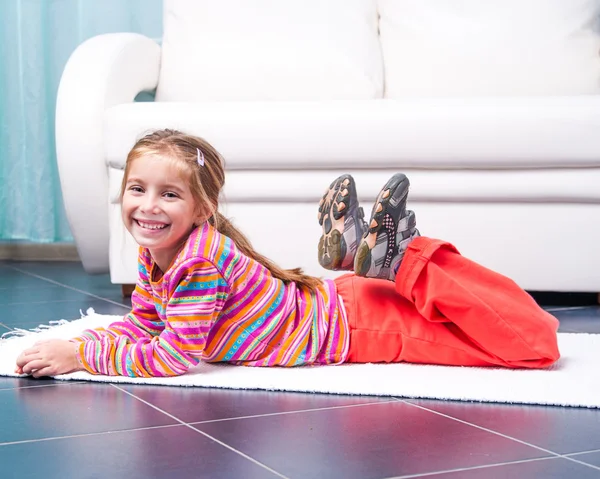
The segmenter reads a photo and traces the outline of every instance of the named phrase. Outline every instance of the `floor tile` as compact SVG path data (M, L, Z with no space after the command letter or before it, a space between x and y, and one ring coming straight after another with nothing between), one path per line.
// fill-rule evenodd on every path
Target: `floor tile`
M8 263L6 267L18 269L47 277L57 278L74 277L78 275L87 276L92 279L104 276L106 274L98 274L100 275L86 273L81 262L61 261L54 262L48 261L12 261Z
M572 455L573 458L578 460L595 466L600 468L600 451L594 451L594 452Z
M563 327L576 332L596 333L600 333L600 307L595 307L591 308L572 309L556 311L552 311L551 314L558 318L562 328Z
M550 307L581 306L598 306L597 293L584 293L562 292L536 292L528 291L538 303L545 306Z
M198 424L196 427L225 442L289 477L298 478L326 478L363 479L388 477L409 474L415 474L546 456L543 452L516 442L399 402L372 405Z
M229 479L233 478L256 479L271 479L279 477L264 468L202 435L184 426L141 430L11 445L0 446L0 462L3 466L2 475L3 479L47 478L45 479L94 477L99 478L138 478L142 477L170 479L188 477L192 478Z
M558 313L565 311L577 311L586 312L595 310L598 306L596 305L592 306L588 305L586 306L561 306L557 307L553 306L542 306L543 309L548 312L553 314Z
M0 305L3 311L6 305L40 304L46 302L71 301L85 301L93 298L88 295L73 290L58 286L50 286L52 287L37 288L33 289L25 288L0 290Z
M75 262L60 262L60 268L57 264L49 262L13 262L10 266L18 270L47 278L72 287L103 287L107 285L117 288L117 286L110 284L109 274L96 274L92 275L85 272L81 263Z
M108 384L90 383L70 385L0 390L0 402L2 409L0 416L0 443L80 434L122 430L133 428L172 424L176 421Z
M118 385L125 390L206 431L290 477L333 478L379 478L471 467L546 456L543 451L398 401L386 404L387 398L208 389ZM81 477L80 471L87 470L89 477L116 477L106 466L119 464L119 475L134 476L140 471L150 477L277 477L254 463L181 425L130 431L123 430L176 424L175 420L108 384L68 382L27 378L0 378L0 441L33 440L22 444L0 445L1 477ZM108 275L87 275L79 262L0 262L0 334L12 327L32 328L56 319L75 319L91 305L100 314L124 315L130 307L130 299L122 299L120 286L111 284ZM415 402L450 415L562 454L592 450L572 457L600 468L600 410L432 401ZM498 477L600 477L598 470L559 458L442 474L433 477L493 478ZM549 295L540 298L561 322L561 332L600 332L600 310L587 295ZM80 437L44 440L37 440L57 436L106 432L110 433ZM379 405L363 405L377 400ZM98 451L102 451L102 461L98 461Z
M30 377L0 377L0 390L9 389L14 389L26 387L43 387L57 384L61 385L69 385L73 383L62 381L57 381L53 379L49 378L41 378L37 379Z
M0 291L8 289L12 290L15 289L24 289L33 291L37 288L46 288L50 283L41 279L30 276L16 271L7 267L3 267L0 271Z
M41 324L47 324L52 321L63 319L72 320L81 318L81 312L86 312L88 308L93 308L97 314L116 315L125 315L130 309L123 305L121 306L101 300L85 297L79 300L54 302L6 305L1 308L0 318L0 322L5 325L11 327L18 327L28 329L35 327Z
M559 333L568 333L579 334L583 332L574 329L570 329L566 327L562 327L561 325L558 330Z
M563 479L567 478L588 479L598 479L600 476L600 471L585 466L566 459L558 458L535 461L475 469L458 471L426 476L429 478L452 479L504 479L508 478L531 479L543 478L546 479Z
M193 422L296 411L348 406L352 405L390 401L390 398L380 398L360 396L342 396L327 394L234 390L207 388L156 387L137 385L121 385L123 389L171 414L185 422Z
M5 287L0 287L0 294L9 295L10 291L27 290L32 290L30 285L21 287L17 286L10 286L6 285ZM38 280L41 282L36 284L35 289L36 290L57 288L62 286L51 283L44 280ZM35 277L36 281L38 281ZM1 275L1 270L0 273Z
M600 449L600 410L596 409L548 406L489 404L446 401L424 400L411 400L407 401L458 419L474 424L552 451L561 454L565 454L596 449Z
M48 285L56 285L54 282L107 299L120 303L131 305L130 298L123 298L121 292L121 286L112 284L108 274L94 275L87 274L80 263L62 262L57 264L53 263L33 262L24 262L22 263L14 263L12 266L24 272L20 272L12 269L14 273L20 274L35 279L39 279L24 273L28 272L32 274L46 278L51 281L38 280Z

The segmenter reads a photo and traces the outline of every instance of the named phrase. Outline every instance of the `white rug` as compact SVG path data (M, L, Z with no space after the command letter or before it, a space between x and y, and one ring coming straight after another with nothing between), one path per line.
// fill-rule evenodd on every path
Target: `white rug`
M341 394L385 396L508 403L534 404L600 408L600 335L559 333L559 345L562 356L561 360L548 370L514 370L495 368L452 367L405 364L372 364L286 368L256 368L202 363L183 376L166 378L135 378L96 376L81 372L55 377L62 380L79 380L176 386L311 392ZM49 326L42 326L33 332L19 330L18 335L5 334L0 342L0 376L17 376L14 372L15 359L21 351L40 339L53 338L70 339L85 329L107 325L122 317L99 315L88 309L88 316L71 322L61 321Z

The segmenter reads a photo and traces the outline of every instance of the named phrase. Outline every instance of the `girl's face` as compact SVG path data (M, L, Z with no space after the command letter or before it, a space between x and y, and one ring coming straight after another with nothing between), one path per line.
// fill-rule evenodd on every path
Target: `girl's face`
M148 248L154 260L162 271L166 271L196 224L200 222L196 212L194 200L188 184L181 176L180 172L170 161L165 161L159 156L147 156L136 159L131 165L122 200L122 216L125 226L140 246Z

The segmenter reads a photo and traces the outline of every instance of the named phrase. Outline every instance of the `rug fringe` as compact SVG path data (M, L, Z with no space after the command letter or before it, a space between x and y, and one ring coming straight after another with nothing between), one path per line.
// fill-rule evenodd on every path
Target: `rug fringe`
M41 324L37 327L30 329L30 330L18 328L14 328L13 330L3 333L0 337L0 343L3 343L12 339L23 337L49 330L62 325L67 324L72 321L62 319L60 320L55 320L51 321L47 324ZM81 319L91 315L95 314L95 310L92 308L88 308L85 313L81 309L80 311Z

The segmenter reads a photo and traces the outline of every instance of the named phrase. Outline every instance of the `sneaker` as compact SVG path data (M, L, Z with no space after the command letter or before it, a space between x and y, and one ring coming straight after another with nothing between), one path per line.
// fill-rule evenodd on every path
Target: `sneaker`
M336 179L328 188L319 203L318 220L323 229L323 233L319 241L318 250L319 263L327 270L347 270L352 271L354 266L354 259L358 243L366 230L366 226L363 209L359 206L354 179L351 175L345 174Z
M360 276L384 279L394 281L399 267L405 252L413 238L420 235L416 227L416 218L414 212L406 210L406 203L410 184L408 178L403 174L395 174L385 185L379 194L373 209L368 228L358 247L354 265L355 274Z

